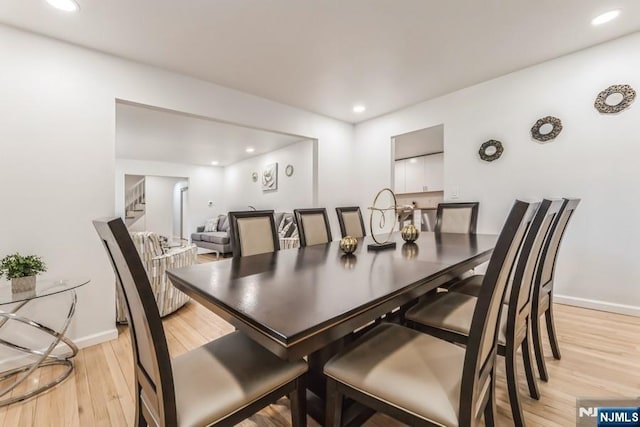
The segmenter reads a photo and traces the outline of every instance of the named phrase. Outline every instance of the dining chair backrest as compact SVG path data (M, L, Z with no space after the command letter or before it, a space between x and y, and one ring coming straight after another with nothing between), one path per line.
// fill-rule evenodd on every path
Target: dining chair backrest
M327 243L332 241L332 237L326 208L311 208L309 209L295 209L294 214L298 228L301 247Z
M274 214L274 210L261 210L257 211L237 211L228 213L229 223L229 231L233 254L233 257L248 256L271 252L279 250L279 241L275 224Z
M366 233L363 219L360 208L356 206L357 207L337 207L336 210L342 237L351 236L351 237L360 238L366 236Z
M459 413L461 425L473 425L490 397L490 387L494 386L495 365L499 320L503 306L502 302L515 259L520 249L538 204L516 200L504 224L489 262L472 318L463 370Z
M520 252L514 273L513 278L512 292L509 298L509 316L511 321L526 308L530 309L534 279L538 262L550 229L563 204L563 200L557 199L554 200L544 199L541 203L534 217Z
M562 206L553 225L552 225L547 239L542 252L537 274L536 283L536 287L546 287L552 284L555 273L555 268L560 245L563 237L567 228L568 224L581 200L578 198L569 199L565 198Z
M437 206L435 232L440 233L450 233L475 234L476 232L479 204L478 202L468 202L464 203L441 203Z
M116 282L123 294L130 328L132 347L133 351L137 409L148 421L157 419L157 424L162 426L177 425L175 393L172 370L167 344L160 316L148 277L138 253L126 227L121 218L92 221L103 243L116 277Z

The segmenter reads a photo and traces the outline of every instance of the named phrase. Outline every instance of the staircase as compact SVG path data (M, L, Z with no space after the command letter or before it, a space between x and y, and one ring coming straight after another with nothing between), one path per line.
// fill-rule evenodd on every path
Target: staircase
M125 223L128 228L141 218L145 213L145 179L143 178L132 186L125 194Z

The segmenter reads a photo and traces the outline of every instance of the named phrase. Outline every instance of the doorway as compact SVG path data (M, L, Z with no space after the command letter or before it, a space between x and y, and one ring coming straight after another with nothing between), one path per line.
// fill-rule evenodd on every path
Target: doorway
M411 223L423 231L432 231L435 224L435 214L437 205L443 201L444 189L444 124L431 127L395 136L392 138L393 168L393 186L398 203L402 208L399 214L399 221L400 225Z

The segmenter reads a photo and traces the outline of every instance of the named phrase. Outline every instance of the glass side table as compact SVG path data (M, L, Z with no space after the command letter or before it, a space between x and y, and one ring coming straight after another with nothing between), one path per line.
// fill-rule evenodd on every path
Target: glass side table
M0 390L0 407L25 400L50 389L68 378L73 370L72 358L77 354L78 348L65 334L73 316L77 302L76 289L89 283L90 279L81 279L50 280L37 278L35 289L23 292L12 292L11 284L0 285L0 329L12 321L27 325L51 336L53 340L44 350L29 348L0 337L0 344L27 355L37 357L36 361L0 373L0 383L15 377L14 382ZM61 328L57 331L44 324L20 315L20 311L31 302L36 299L66 292L70 293L71 299L65 320ZM52 365L60 365L65 367L64 371L54 379L47 383L17 396L11 396L11 391L24 382L37 368ZM62 342L69 348L65 354L51 354L57 345ZM10 304L17 304L9 311L3 311L1 307Z

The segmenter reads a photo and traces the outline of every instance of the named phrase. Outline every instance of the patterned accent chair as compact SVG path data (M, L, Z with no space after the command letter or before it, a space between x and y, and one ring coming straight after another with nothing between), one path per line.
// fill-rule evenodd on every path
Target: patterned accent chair
M165 274L167 269L178 268L192 265L197 263L197 249L196 245L191 245L163 250L159 236L155 232L134 232L130 233L133 241L142 261L150 281L160 314L163 317L175 311L191 299L173 286ZM126 323L125 307L123 298L119 287L117 287L116 308L116 322L121 323Z

